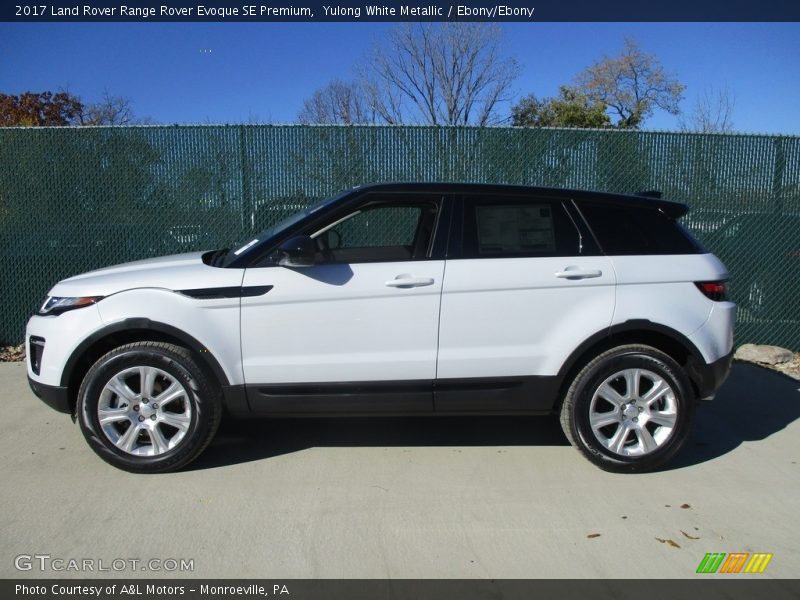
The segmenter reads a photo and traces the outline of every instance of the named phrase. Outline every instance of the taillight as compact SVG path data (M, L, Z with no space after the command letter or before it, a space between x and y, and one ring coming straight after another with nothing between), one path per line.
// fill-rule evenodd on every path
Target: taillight
M727 296L728 287L726 281L711 281L707 282L695 282L695 284L700 291L708 298L713 301L725 301Z

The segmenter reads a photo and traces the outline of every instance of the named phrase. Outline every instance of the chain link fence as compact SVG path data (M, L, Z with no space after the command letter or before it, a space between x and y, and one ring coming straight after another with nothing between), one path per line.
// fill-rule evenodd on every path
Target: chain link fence
M661 190L665 198L685 202L693 209L684 219L685 225L729 266L733 299L739 304L737 342L772 343L800 349L800 137L593 130L355 126L190 126L0 129L0 277L4 298L0 324L0 344L20 343L25 322L54 282L68 276L108 265L157 255L223 247L272 225L311 202L360 183L396 181L484 182L578 188L618 192Z

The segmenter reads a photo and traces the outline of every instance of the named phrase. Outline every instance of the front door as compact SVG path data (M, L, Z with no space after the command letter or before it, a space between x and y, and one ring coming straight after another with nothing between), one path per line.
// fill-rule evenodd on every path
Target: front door
M361 412L432 411L432 382L435 378L439 311L445 261L431 258L432 239L441 203L438 198L391 197L370 197L303 233L313 238L318 249L313 267L260 267L247 268L242 286L273 286L264 296L242 297L241 328L243 367L251 408L256 412L321 412L347 410Z

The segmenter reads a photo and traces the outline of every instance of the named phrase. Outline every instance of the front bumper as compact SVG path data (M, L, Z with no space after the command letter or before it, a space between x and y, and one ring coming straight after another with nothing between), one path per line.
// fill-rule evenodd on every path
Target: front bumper
M730 371L733 359L734 351L732 351L711 364L694 362L691 366L691 376L698 388L698 397L703 400L711 400L717 390L724 382L728 376Z
M46 404L57 411L68 414L72 414L72 409L70 405L68 389L65 387L45 385L35 381L29 376L28 381L30 387L34 394Z

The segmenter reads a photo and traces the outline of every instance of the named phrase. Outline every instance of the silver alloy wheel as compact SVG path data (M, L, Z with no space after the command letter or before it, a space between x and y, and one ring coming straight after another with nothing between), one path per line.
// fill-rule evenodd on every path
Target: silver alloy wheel
M149 366L137 366L120 371L107 382L100 395L97 411L100 425L105 436L120 450L135 456L157 456L175 448L184 438L191 422L192 410L186 389L175 377L160 369Z
M678 407L674 390L662 377L646 369L628 368L614 374L603 381L595 391L590 404L589 422L596 439L606 448L616 454L624 456L644 456L656 450L669 439L676 425Z

